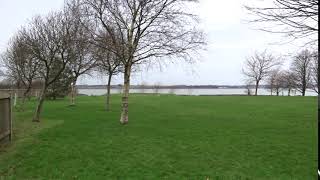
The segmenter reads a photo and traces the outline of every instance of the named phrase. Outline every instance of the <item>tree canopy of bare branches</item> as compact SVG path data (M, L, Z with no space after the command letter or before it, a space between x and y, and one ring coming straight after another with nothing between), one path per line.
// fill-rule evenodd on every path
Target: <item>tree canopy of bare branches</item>
M296 87L295 82L295 76L293 72L289 70L283 70L282 73L283 84L283 88L287 89L288 93L288 97L289 96L291 95L291 91Z
M261 81L265 79L272 70L281 64L280 60L272 55L270 52L269 54L266 50L260 53L256 51L254 54L246 59L244 68L242 69L242 73L244 74L248 81L255 82L255 95L258 95L258 88Z
M61 75L65 70L68 64L71 60L73 54L68 51L70 46L74 39L74 23L70 23L70 22L66 15L62 12L56 12L48 15L49 16L43 17L37 16L31 21L28 27L20 31L20 33L31 50L32 53L36 60L40 62L41 68L37 69L40 75L43 82L43 86L41 92L38 105L34 116L33 121L38 122L40 121L40 114L42 110L43 104L48 87L59 79Z
M110 47L110 43L107 41L110 41L110 38L107 33L100 32L100 33L94 40L94 49L93 51L94 57L97 61L97 68L100 73L105 74L108 76L107 84L106 105L106 111L110 111L110 98L111 86L111 82L113 75L118 75L121 71L120 67L121 63L119 57L116 56L115 53L109 50L109 49L113 47Z
M130 78L133 66L141 63L152 62L156 60L163 60L163 57L176 59L193 60L192 52L196 52L200 47L204 45L203 32L197 28L197 17L186 10L189 3L196 2L196 0L142 0L82 0L87 12L96 23L99 29L104 29L110 37L111 48L109 50L113 52L120 60L124 70L124 83L122 103L122 111L120 120L121 124L128 124L128 98L129 94Z
M276 69L271 70L269 74L268 75L267 81L269 86L270 86L270 92L272 96L273 94L274 91L278 97L279 96L280 88L284 86L282 86L283 84L283 76L281 71L280 68L276 68Z
M22 104L21 108L23 109L23 107L26 97L30 91L32 87L32 83L39 77L38 69L40 68L40 63L37 61L35 59L31 52L31 50L26 44L22 36L18 34L12 38L7 49L2 56L2 60L7 71L5 76L17 85L16 86L24 89L23 96Z
M246 9L257 17L253 20L251 22L262 24L269 23L273 24L271 26L262 28L262 30L269 32L276 33L283 33L295 39L309 37L312 43L317 43L318 39L318 8L319 0L273 0L271 5L267 7L257 7L245 6Z
M64 56L68 62L67 67L70 71L71 75L71 98L70 105L75 105L76 89L76 84L78 79L81 75L90 73L96 65L96 60L93 56L93 47L91 43L91 38L90 25L87 18L83 17L83 10L77 0L67 1L64 8L64 14L65 22L71 24L72 29L69 30L69 35L73 38L68 42L67 51L70 56Z
M312 53L308 50L304 50L300 52L295 56L293 61L291 65L291 70L294 75L295 81L296 86L298 91L302 92L302 96L306 96L305 95L306 90L310 84L311 79L311 75L312 57Z

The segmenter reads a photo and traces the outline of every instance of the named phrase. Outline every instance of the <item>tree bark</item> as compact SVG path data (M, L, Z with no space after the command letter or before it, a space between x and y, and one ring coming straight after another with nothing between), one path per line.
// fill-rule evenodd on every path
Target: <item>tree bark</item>
M42 111L43 103L45 99L45 95L47 87L45 84L42 90L41 95L40 95L38 104L33 118L33 122L40 122L40 114Z
M255 90L255 96L257 96L258 91L259 81L256 81Z
M306 86L304 83L302 86L302 96L305 96Z
M17 105L17 89L14 94L14 103L13 104L15 108Z
M71 88L71 93L70 106L74 106L75 105L76 91L76 81L74 81L73 83L72 81Z
M124 82L123 92L122 99L122 110L121 114L120 123L124 125L128 123L128 100L130 84L130 79L131 67L132 66L128 65L126 67L125 65Z
M302 82L302 89L301 93L302 91L302 96L305 96L306 88L307 88L307 84L306 75L304 75Z
M106 103L106 111L109 111L110 109L110 98L111 84L112 74L109 74L108 78L107 87Z

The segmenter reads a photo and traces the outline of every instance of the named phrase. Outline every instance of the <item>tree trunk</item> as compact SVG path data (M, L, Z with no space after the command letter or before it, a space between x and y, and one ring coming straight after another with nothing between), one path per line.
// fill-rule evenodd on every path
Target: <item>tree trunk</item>
M305 85L303 85L302 90L302 96L305 96L306 89Z
M307 86L306 76L304 76L302 82L302 89L301 93L302 91L302 96L305 96L305 94Z
M27 96L31 89L30 85L25 92L23 94L21 108L22 111L24 111L24 107Z
M256 81L255 90L255 96L257 96L258 91L259 81Z
M16 107L17 105L17 89L14 94L14 101L13 106Z
M276 90L276 95L279 96L279 89Z
M127 65L126 67L125 65L124 82L123 92L122 99L122 110L121 114L120 123L124 125L128 123L128 100L130 84L130 77L131 69L131 65Z
M42 90L41 94L39 98L39 101L37 106L36 111L33 118L33 122L40 122L40 115L42 111L43 103L45 99L45 95L47 87L45 84Z
M106 103L106 111L109 111L110 109L110 98L111 84L112 74L110 73L108 77L107 88Z
M288 88L288 96L290 96L291 90L291 88Z
M70 106L74 106L75 105L76 91L76 81L75 81L71 83L71 93Z

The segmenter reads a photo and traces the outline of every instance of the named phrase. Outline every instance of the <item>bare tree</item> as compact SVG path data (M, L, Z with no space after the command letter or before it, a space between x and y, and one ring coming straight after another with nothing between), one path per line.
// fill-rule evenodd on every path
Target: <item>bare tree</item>
M279 95L279 88L280 90L279 83L280 69L279 68L271 70L269 74L268 73L267 81L270 89L271 97L273 94L273 92L276 92L277 96Z
M128 124L128 101L130 81L133 66L139 64L148 62L149 63L162 59L163 57L175 59L182 59L191 61L193 57L191 52L195 52L204 44L203 33L196 28L197 19L196 16L187 11L187 5L192 2L196 2L196 0L143 0L84 0L89 15L96 20L100 27L106 30L112 39L112 50L121 61L124 71L124 84L122 102L122 111L120 121L121 124Z
M45 95L47 91L49 86L59 79L61 75L64 71L69 63L71 54L68 51L69 43L73 42L72 41L72 37L70 32L72 29L72 23L65 22L64 15L62 12L55 12L57 13L52 13L44 18L39 16L35 17L29 25L28 30L22 33L25 39L25 41L30 48L32 52L34 57L40 62L41 66L38 71L40 75L43 82L43 85L36 110L33 119L36 122L40 122L40 114L42 110L44 99L45 101Z
M107 41L110 41L110 38L107 33L103 33L101 31L99 35L95 37L93 45L94 44L95 44L94 57L97 61L97 67L100 72L107 75L108 77L107 84L106 105L106 111L110 111L110 101L111 85L111 81L113 76L118 74L121 72L120 67L120 61L118 57L113 52L109 50L109 45L111 44Z
M71 28L67 29L69 36L73 38L68 38L70 41L64 44L68 44L67 48L67 52L70 56L62 56L65 58L70 58L64 61L69 61L68 66L70 70L71 76L72 76L70 105L72 106L75 105L75 100L77 92L76 88L76 84L79 77L90 72L96 65L96 61L93 56L93 47L91 42L91 38L90 25L87 18L83 17L83 10L80 5L78 0L72 0L67 2L64 9L64 22L71 24Z
M273 69L281 64L279 60L265 50L261 53L257 52L252 56L248 57L245 62L245 66L242 70L243 74L247 77L249 81L251 81L255 82L255 95L259 94L258 93L258 89L260 82L266 78L271 71Z
M18 87L22 86L23 92L22 102L21 105L21 109L24 110L24 106L27 95L30 93L32 86L33 82L39 77L38 70L40 66L39 62L33 57L30 48L26 44L26 43L19 33L13 37L10 42L7 51L2 55L2 60L7 70L6 75L9 79L13 80L17 84L19 84Z
M287 89L288 93L288 96L292 95L291 94L291 92L294 88L295 90L295 77L293 72L288 70L284 70L286 71L283 71L282 75L283 83L284 81L283 88Z
M311 77L312 53L308 50L304 50L300 52L295 56L293 61L291 65L291 70L293 73L295 78L295 82L298 92L299 90L302 94L302 96L306 96L305 95L306 90L310 84Z
M276 33L283 33L295 39L308 37L312 38L311 42L317 43L318 37L317 38L318 30L318 0L273 0L271 5L268 7L255 7L245 6L245 8L255 15L257 18L251 21L257 23L264 24L269 21L274 24L271 26L262 28L262 30L269 32ZM273 25L276 24L276 26Z
M293 79L287 79L291 77L289 76L288 76L287 72L279 69L274 69L270 74L269 79L271 94L272 96L272 92L275 92L278 97L281 90L282 92L282 96L283 94L284 89L287 89L288 91L288 97L290 94L290 92L292 88L292 83L291 83Z
M312 60L311 75L312 78L311 79L312 83L311 81L311 86L314 91L318 94L319 94L319 68L318 55L318 51L314 51L311 56Z

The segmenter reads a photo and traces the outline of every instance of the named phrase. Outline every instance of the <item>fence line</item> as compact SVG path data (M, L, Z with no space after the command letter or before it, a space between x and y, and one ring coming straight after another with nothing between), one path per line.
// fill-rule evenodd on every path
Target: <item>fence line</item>
M9 95L0 94L0 142L4 141L5 140L10 140L11 142L12 136L12 114L11 99Z
M16 95L18 97L23 97L23 95L26 90L24 89L0 89L0 95L3 94L8 94L13 97L14 96ZM34 97L38 97L40 93L41 90L39 89L31 89L29 93L28 92L28 96Z

